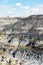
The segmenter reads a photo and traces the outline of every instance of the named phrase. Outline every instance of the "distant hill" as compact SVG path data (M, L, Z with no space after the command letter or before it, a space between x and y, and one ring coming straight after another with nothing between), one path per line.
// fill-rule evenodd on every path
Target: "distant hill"
M16 18L16 19L12 20L12 23L11 20L5 20L5 21L9 21L9 23L8 24L7 23L5 24L5 22L3 21L4 25L0 25L0 35L2 35L3 34L3 37L5 37L3 40L0 40L1 41L3 42L3 41L6 41L7 43L12 43L13 42L15 43L15 42L19 40L21 40L22 41L21 44L22 44L22 42L26 44L28 44L29 43L29 38L32 38L35 39L36 38L37 39L37 42L39 44L39 43L43 44L43 15L31 15L32 16L26 17L26 18ZM15 41L16 38L16 41ZM15 22L14 21L15 20ZM17 21L16 20L17 20ZM23 42L24 41L24 42ZM20 42L19 43L20 43Z
M7 34L7 33L9 34L13 33L11 34L15 33L14 34L27 33L29 32L32 33L30 32L34 33L32 32L39 34L37 33L42 34L43 34L43 15L31 15L31 16L24 18L19 18L17 22L11 24L11 22L9 25L5 25L3 30L2 31ZM12 22L13 22L13 21L12 20Z

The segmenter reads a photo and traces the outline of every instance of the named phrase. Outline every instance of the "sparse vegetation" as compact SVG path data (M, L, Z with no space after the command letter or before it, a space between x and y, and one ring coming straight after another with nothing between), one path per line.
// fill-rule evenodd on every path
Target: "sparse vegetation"
M9 16L6 17L8 18L4 18L5 22L2 21L2 23L0 23L2 25L3 23L4 27L2 26L0 26L0 59L1 57L0 61L0 65L19 65L17 64L22 65L21 62L21 61L18 62L18 60L21 60L23 61L23 65L24 65L25 62L24 61L30 60L28 61L32 60L30 61L35 62L37 59L38 62L39 58L38 61L37 58L39 55L40 61L42 59L43 62L43 17L39 16L32 16L25 18L21 19L20 17L18 20L18 17L16 22L15 18L9 18ZM29 64L32 62L27 63ZM17 60L15 59L16 57L17 59ZM13 58L12 56L13 53ZM40 53L42 54L39 54Z
M27 51L27 47L23 46L20 46L19 49L21 52Z

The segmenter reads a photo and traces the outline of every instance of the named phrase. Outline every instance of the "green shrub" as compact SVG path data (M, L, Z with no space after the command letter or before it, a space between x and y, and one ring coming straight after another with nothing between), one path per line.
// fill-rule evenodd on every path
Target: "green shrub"
M21 52L27 51L27 47L23 46L20 46L19 49Z

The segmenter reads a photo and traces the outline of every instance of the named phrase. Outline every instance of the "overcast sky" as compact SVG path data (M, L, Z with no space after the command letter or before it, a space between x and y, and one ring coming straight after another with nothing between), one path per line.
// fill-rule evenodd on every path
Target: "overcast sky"
M9 17L13 16L16 17L14 16L18 17L16 16L21 17L25 17L30 15L43 14L43 0L0 0L0 16L11 16Z

